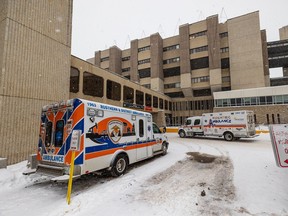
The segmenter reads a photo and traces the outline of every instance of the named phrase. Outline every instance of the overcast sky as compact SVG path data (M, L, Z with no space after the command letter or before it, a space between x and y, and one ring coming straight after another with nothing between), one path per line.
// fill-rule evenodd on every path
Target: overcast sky
M279 40L279 28L288 25L288 0L196 0L114 0L105 0L101 1L91 0L74 0L73 11L72 44L72 54L82 59L86 59L94 56L94 51L105 49L115 45L122 49L126 49L130 47L130 40L144 37L154 33L159 32L163 38L169 37L178 34L179 25L187 23L193 23L202 20L211 15L219 14L219 21L225 22L225 20L248 13L259 10L260 14L260 21L261 29L266 29L267 33L268 41Z

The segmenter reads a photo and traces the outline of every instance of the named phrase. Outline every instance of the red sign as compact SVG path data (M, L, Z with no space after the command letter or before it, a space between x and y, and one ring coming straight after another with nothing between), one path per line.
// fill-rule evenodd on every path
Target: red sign
M271 125L269 126L270 134L272 145L274 151L274 155L276 160L277 166L284 168L288 168L288 125L282 124L278 124L280 125Z
M145 106L144 110L147 111L152 111L152 107L148 106Z

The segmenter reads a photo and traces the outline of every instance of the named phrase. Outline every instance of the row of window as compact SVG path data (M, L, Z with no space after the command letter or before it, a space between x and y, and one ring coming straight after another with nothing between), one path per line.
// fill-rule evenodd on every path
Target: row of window
M206 35L207 35L207 30L203 31L191 34L189 37L189 39L191 39L199 37Z
M229 51L229 47L223 47L225 48L221 48L220 51L222 53L230 52Z
M193 95L194 97L198 97L211 96L212 95L211 90L212 89L200 89L198 90L192 90ZM172 98L184 98L184 95L182 91L176 91L178 92L172 92L166 93L164 94Z
M150 63L150 59L146 59L138 61L138 65L145 64L146 63Z
M201 52L206 51L208 51L208 46L207 45L205 46L198 47L196 48L190 49L190 54Z
M223 99L219 99L215 100L215 106L217 107L221 107L240 106L249 106L262 105L281 104L288 104L288 95L279 95L275 96L271 96L251 97L239 98Z
M180 57L178 57L169 59L163 61L163 64L168 64L178 62L180 61Z
M192 83L207 82L208 82L210 78L208 77L210 76L201 76L203 77L199 77L193 78L191 79Z
M101 62L108 61L109 59L109 57L105 57L100 59Z
M88 72L83 72L83 94L96 97L104 97L104 81L103 77L98 76ZM145 94L141 91L138 90L134 91L134 89L124 85L123 88L123 101L128 103L132 103L136 102L136 104L140 105L144 105L144 97L145 99L145 106L152 106L152 94ZM121 84L111 80L106 80L106 97L111 100L120 101L121 97L122 88ZM79 92L79 78L80 74L78 69L71 67L70 78L70 92L75 93ZM168 109L168 101L157 97L153 95L153 107L156 108L164 109L164 104L167 111ZM136 97L134 101L134 93ZM158 99L159 101L159 107L158 104Z
M177 102L173 102L172 106L172 110L175 111L179 111L196 110L212 110L214 105L213 104L213 100L199 100L197 101L187 101Z
M144 47L138 48L138 52L142 52L148 50L150 50L150 46L146 46Z
M166 47L163 48L163 52L170 51L171 50L175 50L180 48L180 46L181 45L177 44L175 45L174 45Z
M126 72L130 71L130 67L126 68L122 68L122 72Z
M180 88L180 82L176 83L164 84L164 89L175 88Z

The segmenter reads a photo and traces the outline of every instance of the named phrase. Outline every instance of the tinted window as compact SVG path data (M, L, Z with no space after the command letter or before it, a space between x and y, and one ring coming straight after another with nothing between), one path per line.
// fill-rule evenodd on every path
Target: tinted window
M61 147L63 142L63 135L64 125L64 121L62 120L58 120L56 124L55 137L55 147Z
M108 99L110 99L120 101L121 99L121 85L119 83L109 80L107 80L107 89L106 94Z
M45 130L46 128L45 141L45 145L46 147L50 146L51 142L52 134L52 125L53 127L52 121L51 123L50 121L46 123L46 127Z
M88 72L84 72L83 75L83 92L86 96L87 95L98 97L103 97L103 85L104 81L103 78L96 75L92 74Z
M70 92L75 93L77 93L79 90L79 70L75 68L71 67L70 74Z

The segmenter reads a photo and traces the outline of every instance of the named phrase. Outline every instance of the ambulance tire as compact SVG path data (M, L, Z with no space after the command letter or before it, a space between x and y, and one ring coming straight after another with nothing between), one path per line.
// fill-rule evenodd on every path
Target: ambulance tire
M180 130L179 133L180 138L185 138L186 136L185 131L184 130Z
M232 133L231 132L227 132L225 133L224 134L224 139L227 141L233 141L234 139L234 137Z
M115 177L116 177L120 176L124 174L128 166L128 159L126 155L122 154L121 154L117 156L113 164L111 171L111 175Z
M163 143L162 146L162 154L163 156L167 154L167 152L168 148L167 143Z

